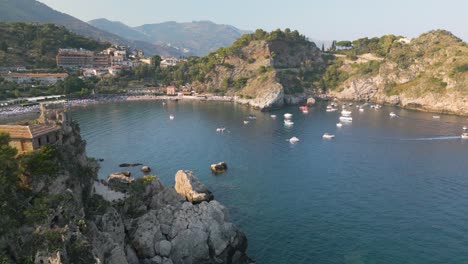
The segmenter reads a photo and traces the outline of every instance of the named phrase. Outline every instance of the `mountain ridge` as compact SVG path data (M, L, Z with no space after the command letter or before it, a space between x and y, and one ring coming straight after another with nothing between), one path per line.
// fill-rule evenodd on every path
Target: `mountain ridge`
M122 37L116 35L102 30L95 27L72 16L53 9L45 4L35 0L0 0L0 21L9 22L28 22L51 23L63 26L76 33L85 36L90 37L96 40L109 42L114 44L118 44L143 49L146 53L151 54L173 55L178 56L182 54L170 47L158 46L153 44L140 42L131 41Z
M235 26L223 24L217 24L211 21L206 20L187 22L168 21L159 23L150 23L135 27L131 27L119 21L113 21L103 18L88 21L88 23L102 29L127 38L129 39L140 40L159 44L168 45L182 51L188 55L203 56L221 47L230 46L237 39L245 33L250 33L250 31L238 29Z

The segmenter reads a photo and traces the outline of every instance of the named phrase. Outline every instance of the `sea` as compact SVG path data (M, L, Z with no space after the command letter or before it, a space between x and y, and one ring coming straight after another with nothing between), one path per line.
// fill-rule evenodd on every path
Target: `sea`
M318 264L435 264L468 263L468 140L461 139L462 127L468 125L467 117L444 115L434 119L433 114L389 107L378 110L365 106L362 113L355 105L346 107L352 112L352 122L337 128L341 109L335 112L326 112L326 103L319 103L304 114L296 106L270 112L261 112L245 106L218 102L151 101L93 105L72 110L72 118L80 123L82 137L87 141L87 155L103 160L98 177L104 179L111 173L129 169L118 167L122 163L140 163L150 166L163 183L169 186L174 185L175 173L179 170L191 170L214 193L215 199L227 207L231 221L246 233L248 240L248 254L259 264L291 263ZM214 175L210 171L210 164L226 161L229 169L225 174ZM293 126L284 126L284 113L292 113ZM333 134L336 138L327 140L322 138L323 133ZM142 175L137 168L131 168L134 178ZM292 145L288 140L296 136L300 141ZM221 126L226 128L224 132L216 132ZM397 115L390 118L390 112Z

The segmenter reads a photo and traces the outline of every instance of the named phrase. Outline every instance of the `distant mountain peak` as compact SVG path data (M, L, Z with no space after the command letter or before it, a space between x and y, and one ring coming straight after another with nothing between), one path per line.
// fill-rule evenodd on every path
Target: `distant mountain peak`
M241 30L231 25L217 24L208 20L204 20L188 22L183 22L169 21L158 23L147 24L137 27L130 27L120 22L115 22L104 19L99 19L88 22L97 27L129 39L141 40L153 43L164 44L181 50L186 51L187 55L196 55L200 56L205 55L221 47L229 46L242 35L248 31Z

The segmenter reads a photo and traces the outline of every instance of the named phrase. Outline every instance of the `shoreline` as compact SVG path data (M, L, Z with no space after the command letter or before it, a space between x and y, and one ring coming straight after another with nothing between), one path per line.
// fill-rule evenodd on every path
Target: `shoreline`
M94 98L62 100L45 102L46 103L57 103L61 102L71 109L74 108L86 107L92 105L127 102L160 101L179 101L222 102L238 103L247 106L252 107L248 104L242 103L236 100L236 97L232 96L174 96L160 95L156 96L152 95L117 95L100 95ZM22 107L17 105L1 108L0 109L0 119L13 119L40 112L39 105ZM383 105L397 107L397 108L437 114L451 115L463 117L468 117L468 113L455 113L451 111L439 111L426 108L412 107L405 107L400 105L390 104L386 102L380 102L371 100L371 102ZM335 100L343 102L362 102L362 100L357 100L341 99L337 97L329 97L328 100ZM316 100L323 101L323 98L317 98ZM260 112L265 110L259 109Z
M45 103L64 103L64 105L70 108L74 108L85 107L91 105L114 103L148 101L177 101L181 100L188 101L201 101L224 102L235 102L234 97L228 96L213 96L209 97L187 96L135 96L105 95L95 98L77 99L63 100L44 102ZM0 118L12 118L34 113L39 113L40 109L39 105L22 107L22 106L15 105L15 106L0 108Z

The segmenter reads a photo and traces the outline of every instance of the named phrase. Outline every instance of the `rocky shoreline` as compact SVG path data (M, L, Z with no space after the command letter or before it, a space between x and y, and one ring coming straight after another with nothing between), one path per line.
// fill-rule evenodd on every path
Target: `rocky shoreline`
M34 170L24 172L32 199L30 207L40 205L46 209L37 212L38 217L34 217L18 226L9 228L7 232L0 237L0 259L6 263L24 263L25 258L30 260L26 263L51 263L64 264L77 263L90 264L94 263L131 264L199 264L249 264L254 263L247 255L247 239L244 233L230 221L227 209L214 199L213 194L189 171L179 171L176 177L176 188L164 185L157 177L149 175L137 177L120 186L121 190L113 189L112 184L99 182L97 174L99 167L97 161L86 156L86 142L82 140L78 124L73 121L62 125L60 133L63 139L61 143L46 150L39 150L31 155L52 155L49 159L51 169L38 172Z

